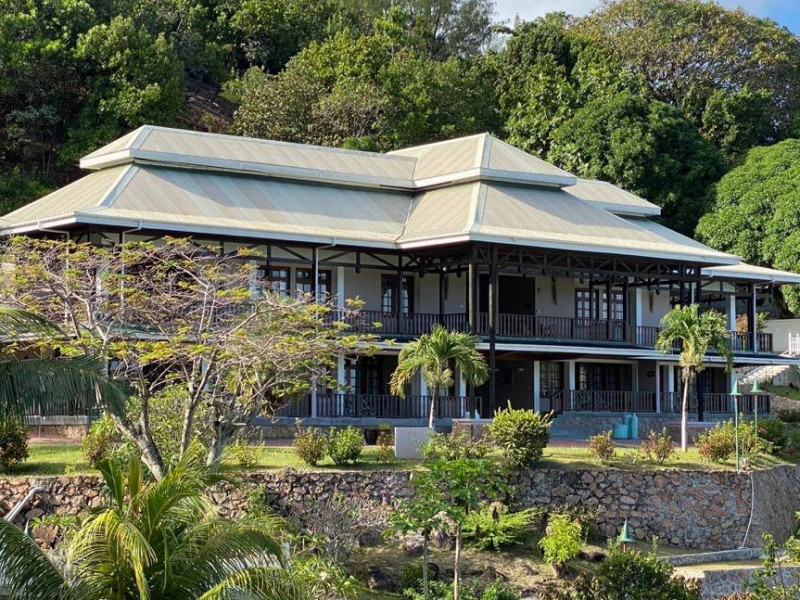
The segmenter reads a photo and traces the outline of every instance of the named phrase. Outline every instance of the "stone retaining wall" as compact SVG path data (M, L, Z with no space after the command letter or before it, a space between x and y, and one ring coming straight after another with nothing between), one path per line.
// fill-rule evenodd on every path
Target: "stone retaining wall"
M517 491L515 502L519 507L581 505L595 516L597 530L608 536L616 535L624 520L628 519L632 532L639 540L650 540L655 534L663 543L689 548L709 550L725 550L739 547L746 538L751 515L751 475L742 473L667 470L661 471L624 471L613 469L582 469L566 470L542 469L514 475L511 480ZM246 475L242 488L221 488L211 493L225 513L235 516L246 511L248 494L253 487L261 486L278 507L312 498L321 499L337 493L362 496L387 505L411 493L410 473L403 471L357 471L328 472L286 470ZM77 514L101 502L101 481L93 475L27 479L0 479L0 511L5 514L34 484L46 488L23 515L28 520L44 514ZM782 467L754 474L756 498L752 527L746 541L752 546L758 545L762 531L771 531L780 539L793 532L795 525L794 513L800 506L800 467Z

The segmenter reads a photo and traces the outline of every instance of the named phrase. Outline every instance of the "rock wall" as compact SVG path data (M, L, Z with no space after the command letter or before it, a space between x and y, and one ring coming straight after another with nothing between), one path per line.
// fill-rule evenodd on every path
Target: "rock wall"
M594 514L596 529L608 536L616 535L626 518L637 539L647 540L657 535L662 543L688 548L718 550L738 548L746 538L749 546L759 545L762 531L771 531L781 540L795 531L795 512L800 506L800 467L781 467L752 475L744 473L666 470L658 471L624 471L613 469L535 470L511 476L515 491L514 503L519 507L581 505ZM242 487L221 487L211 493L226 515L237 516L246 511L251 490L259 485L272 504L282 507L311 498L320 499L336 494L357 495L385 504L391 504L397 499L412 494L410 479L413 473L402 471L304 471L285 470L246 475ZM45 488L23 513L21 520L32 519L45 514L77 514L101 503L102 485L97 476L72 476L25 479L0 479L0 511L7 512L35 485ZM753 481L756 503L751 503ZM752 524L748 534L752 508Z

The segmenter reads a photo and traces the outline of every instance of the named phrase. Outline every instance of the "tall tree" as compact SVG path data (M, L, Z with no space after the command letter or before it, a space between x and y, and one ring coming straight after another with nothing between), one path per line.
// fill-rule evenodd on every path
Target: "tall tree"
M681 447L684 452L688 450L688 438L687 425L690 389L696 374L704 368L704 360L709 349L715 351L726 360L728 371L732 364L732 355L729 331L725 316L720 312L712 310L700 312L698 304L682 307L675 307L662 318L656 343L656 349L666 354L674 352L675 345L680 344L679 363L683 372L682 379L683 385L681 427Z
M458 370L467 382L477 385L483 384L488 377L488 369L483 355L474 348L478 339L469 334L448 330L437 323L429 334L425 334L403 346L398 357L398 365L391 377L390 385L393 394L404 396L405 388L416 374L422 375L429 388L430 401L429 414L429 428L434 429L438 395L452 387L454 383L454 369Z
M558 165L582 177L603 179L648 199L663 207L662 218L671 227L691 236L698 221L706 209L706 189L724 172L720 155L711 143L702 138L695 127L685 119L676 108L623 91L609 100L593 100L578 110L553 133L553 142L548 157Z
M278 527L274 519L250 517L235 521L221 517L205 495L209 485L220 479L215 473L204 469L198 452L188 453L161 481L148 481L138 461L131 461L126 472L111 460L101 464L100 471L109 493L106 505L87 519L71 537L66 547L64 560L54 560L13 524L0 520L0 567L13 597L19 600L42 600L46 598L93 600L220 600L231 598L310 600L312 594L283 568L283 551L274 536Z
M729 127L759 131L748 143L779 140L787 135L794 115L800 106L800 38L773 21L749 15L741 9L729 10L716 3L697 0L616 0L608 3L578 22L577 29L606 47L623 66L642 76L654 98L677 107L696 125L705 128L704 121L713 120L713 113L719 109L719 94L724 93L739 103L745 90L768 98L767 109L768 121L759 112L742 111L736 122L730 122ZM760 131L766 122L769 126L769 131ZM743 150L738 146L729 158ZM751 121L746 126L741 121L745 118ZM736 133L721 135L724 139Z
M112 375L129 382L137 394L139 410L135 416L101 404L122 435L134 444L154 476L162 478L167 469L151 429L150 398L166 385L182 387L183 405L174 407L184 415L179 455L186 452L193 437L199 405L203 404L211 430L208 462L218 461L226 444L242 428L262 414L271 414L294 396L307 391L311 380L328 383L338 356L368 351L360 344L370 338L345 333L345 324L330 315L331 307L304 296L282 298L271 290L268 282L258 278L246 253L221 254L217 248L205 248L186 240L168 240L158 245L146 243L107 248L65 241L16 238L7 245L2 256L14 271L3 293L17 306L30 307L58 322L65 336L53 337L47 343L67 354L83 353L112 363ZM355 319L357 315L344 308L342 318Z
M699 238L715 248L733 253L754 264L796 271L800 270L800 140L790 139L768 147L757 147L749 151L741 165L731 170L710 190L711 206L700 221L697 231ZM785 286L781 291L791 312L800 314L800 291L797 286Z

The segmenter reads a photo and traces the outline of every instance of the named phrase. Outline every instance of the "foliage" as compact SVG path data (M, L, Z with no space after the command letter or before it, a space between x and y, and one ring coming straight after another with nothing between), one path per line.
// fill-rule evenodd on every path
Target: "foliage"
M429 429L433 429L436 415L436 401L439 394L445 392L453 386L454 369L458 369L465 381L480 386L488 377L488 368L482 354L476 350L477 337L457 331L450 331L441 325L436 323L429 334L424 334L403 346L398 357L398 364L391 377L390 386L393 393L404 397L406 387L417 373L422 374L429 388L430 400Z
M448 461L464 459L482 459L488 454L491 448L485 437L474 438L469 430L463 429L448 434L435 432L430 434L426 443L422 449L422 455L427 460L441 460Z
M370 499L337 494L327 499L309 499L301 503L292 504L289 508L291 518L295 521L307 542L311 543L336 564L344 563L359 545L362 538L367 535L385 530L387 525L387 516L385 509Z
M754 574L749 585L749 591L739 599L732 597L724 600L783 600L789 598L796 598L800 593L800 582L795 574L784 573L782 563L785 557L795 561L798 557L798 550L800 550L800 540L796 537L789 538L782 547L777 544L771 534L764 532L763 537L763 567Z
M758 427L758 437L765 440L771 449L772 453L777 453L785 448L787 441L787 436L784 424L781 419L775 418L759 420Z
M642 443L640 449L644 457L651 462L655 462L660 465L664 464L673 454L676 446L674 440L668 435L666 427L659 434L654 431L650 431L649 435Z
M514 468L527 468L541 458L543 450L546 446L549 440L550 415L542 415L531 410L522 409L518 410L512 408L510 402L507 408L496 411L492 422L488 428L489 435L494 445L502 450L505 460Z
M601 433L589 437L589 449L592 456L605 463L611 461L615 455L616 451L616 446L612 438L612 431Z
M696 128L683 117L677 108L658 102L648 100L626 90L612 97L590 101L554 131L548 160L582 177L608 181L660 205L665 224L687 235L692 234L698 221L705 211L705 189L722 175L722 164L718 153L711 143L701 137Z
M20 463L25 461L28 457L28 433L27 429L24 425L9 423L0 428L0 471L7 473L11 471Z
M379 452L377 461L382 464L390 464L395 460L394 435L389 431L381 430L378 435L377 442Z
M234 461L243 469L251 469L258 465L258 451L257 447L248 444L242 440L238 440L234 443L229 445L228 449Z
M144 242L109 248L60 240L13 239L8 241L2 251L4 262L15 267L3 291L11 303L32 308L64 325L62 330L41 340L68 357L85 352L99 364L114 356L112 375L128 383L137 392L132 411L123 409L117 403L105 402L100 406L113 420L118 430L137 450L155 477L162 477L171 453L182 455L195 438L207 443L209 463L219 459L225 446L259 415L274 413L288 398L308 390L310 380L327 383L339 355L368 352L367 337L343 332L343 322L320 318L332 311L330 304L317 304L305 296L280 297L263 280L253 286L253 265L240 259L249 252L218 254L188 240L167 239L161 244ZM135 326L150 335L119 338L115 332L132 326L130 317L135 314ZM357 302L339 313L357 321ZM159 403L164 402L164 419L158 419ZM85 311L87 305L103 309Z
M101 462L109 460L114 452L119 447L120 441L120 437L113 422L109 417L104 415L92 423L87 434L84 437L81 443L82 452L86 460L91 466L96 468Z
M52 188L51 183L39 177L36 172L28 173L16 166L9 172L5 174L0 173L0 215L8 213L50 192Z
M785 423L789 423L793 424L800 423L800 409L782 409L777 412L777 419Z
M305 463L310 466L316 466L319 461L323 460L328 450L328 437L319 428L307 428L298 430L294 437L293 444L293 448L296 455Z
M596 575L598 598L610 600L620 600L643 597L665 600L699 600L700 596L696 585L689 583L680 576L674 576L674 568L668 563L657 559L655 555L649 554L645 555L635 551L624 552L618 549L612 549L607 559L597 568Z
M545 534L539 542L544 554L544 561L552 565L565 565L576 557L580 551L583 541L583 532L580 523L567 515L555 514L550 516Z
M749 263L794 271L800 269L800 253L798 249L800 214L800 203L796 191L800 177L800 139L791 139L766 147L754 148L747 153L742 163L726 174L710 191L712 202L708 212L700 221L697 231L699 238L713 247L739 255ZM786 286L782 290L788 309L794 312L800 311L800 292L797 286Z
M0 564L12 595L18 599L51 598L98 600L111 597L129 600L144 598L177 600L181 599L245 597L260 598L312 598L281 566L282 549L274 537L275 519L249 517L236 521L222 518L206 495L207 487L221 480L217 472L202 465L202 451L194 447L158 481L148 480L139 461L131 461L126 472L115 462L102 462L100 468L108 493L106 504L88 518L70 539L66 552L69 559L53 561L25 534L10 523L0 522Z
M339 429L332 429L329 435L327 451L330 457L336 465L351 464L357 463L363 449L364 443L363 430L352 426Z
M677 106L685 117L702 128L705 135L719 144L731 160L748 147L785 137L799 102L800 74L796 69L800 56L800 40L787 29L770 20L750 15L741 10L730 10L718 4L693 0L682 2L667 0L620 0L605 5L579 22L576 28L611 53L623 69L640 74L654 99Z
M480 595L473 586L466 586L460 590L460 596L461 600L520 600L520 594L518 593L505 583L501 581L494 581L487 586ZM410 600L453 600L453 587L441 581L436 580L431 582L429 595L426 597L418 584L405 587L402 595Z
M541 518L541 512L536 509L527 509L511 513L506 505L494 503L483 506L480 510L470 513L464 525L464 538L468 543L485 550L492 549L497 550L520 544L532 533L535 523Z
M736 450L736 431L735 424L733 420L718 423L712 428L697 437L696 443L700 455L706 460L718 462L729 460ZM738 436L740 456L746 461L752 460L762 452L772 452L772 445L768 440L760 438L756 433L754 424L740 415Z
M656 350L666 354L673 352L676 344L680 344L679 364L683 372L683 393L681 415L681 449L685 452L688 448L688 433L687 426L689 402L689 391L694 377L704 366L704 359L708 350L715 350L726 362L726 369L730 371L732 364L732 353L727 321L723 314L715 310L700 311L698 304L682 307L678 305L662 317L655 346Z

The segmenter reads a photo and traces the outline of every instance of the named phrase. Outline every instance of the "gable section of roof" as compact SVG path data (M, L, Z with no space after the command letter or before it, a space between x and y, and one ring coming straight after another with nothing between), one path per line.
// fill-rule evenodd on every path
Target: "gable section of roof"
M88 169L102 169L117 164L134 162L188 168L196 168L307 180L330 181L356 185L411 188L415 162L413 158L393 156L383 154L260 139L151 126L146 126L82 158L80 167Z
M661 214L660 207L640 197L610 183L598 180L578 179L576 184L564 189L567 193L600 208L619 215L642 216L657 216Z
M395 192L336 187L192 170L171 169L134 165L135 172L111 204L88 211L92 218L140 221L152 224L180 226L182 231L202 231L212 228L224 229L234 232L257 232L262 236L269 234L307 239L330 238L392 245L403 229L410 201L407 195Z
M119 166L90 174L8 214L0 217L0 229L9 229L19 225L48 221L73 216L75 212L95 209L110 201L114 194L117 193L131 173L132 166Z

